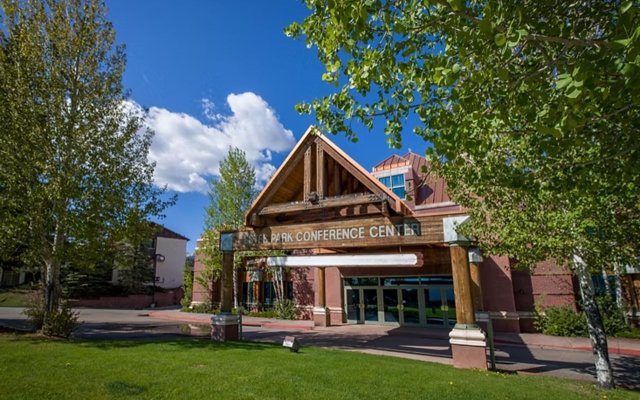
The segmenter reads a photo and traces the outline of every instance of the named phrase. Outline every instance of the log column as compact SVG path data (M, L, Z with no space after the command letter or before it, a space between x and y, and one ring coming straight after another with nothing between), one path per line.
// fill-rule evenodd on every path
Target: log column
M326 296L325 273L325 268L315 268L315 281L316 285L315 305L313 309L314 326L330 326L330 314L326 306Z
M449 335L452 349L453 366L459 368L473 368L487 370L486 343L486 338L484 333L476 324L473 297L473 283L471 278L468 255L469 240L456 232L456 227L466 222L469 217L452 217L443 219L444 231L444 236L450 247L450 252L456 308L456 324Z
M231 313L232 309L233 295L233 279L234 255L233 251L226 251L223 247L222 264L222 269L220 278L221 284L221 296L220 313L211 317L211 334L212 340L220 341L235 340L239 340L239 320L238 316ZM221 233L221 237L226 233Z
M472 290L473 306L475 311L483 311L483 305L482 288L480 278L480 263L482 259L480 251L477 247L473 247L469 249L469 260L470 276L472 283Z

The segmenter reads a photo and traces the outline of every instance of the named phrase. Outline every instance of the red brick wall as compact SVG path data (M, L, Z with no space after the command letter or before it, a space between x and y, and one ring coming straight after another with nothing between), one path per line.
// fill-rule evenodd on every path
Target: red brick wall
M513 286L510 262L507 257L489 256L480 264L480 278L482 289L484 310L490 312L501 312L506 313L509 318L501 319L494 319L493 324L494 330L505 332L520 332L519 321L515 319L516 305L513 290Z
M153 299L151 295L130 295L119 297L102 297L91 299L79 299L70 301L73 307L101 308L114 309L139 309L148 308L151 304ZM165 307L180 304L183 294L182 288L155 294L156 307Z

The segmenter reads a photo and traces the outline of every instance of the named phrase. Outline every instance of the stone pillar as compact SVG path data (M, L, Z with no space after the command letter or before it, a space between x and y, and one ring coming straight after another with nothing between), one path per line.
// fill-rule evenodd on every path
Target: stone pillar
M468 250L464 243L452 242L450 246L453 279L456 308L456 324L449 335L452 348L453 362L454 367L461 368L474 368L487 370L486 345L486 339L483 331L476 325L473 301L472 284L468 259Z
M239 320L237 315L231 314L232 309L233 289L233 270L234 252L223 252L222 259L222 269L220 278L221 282L221 295L220 314L214 315L211 319L211 335L212 339L218 341L239 340Z
M330 313L326 306L325 269L323 268L315 268L316 298L315 305L313 309L313 318L315 326L330 326Z

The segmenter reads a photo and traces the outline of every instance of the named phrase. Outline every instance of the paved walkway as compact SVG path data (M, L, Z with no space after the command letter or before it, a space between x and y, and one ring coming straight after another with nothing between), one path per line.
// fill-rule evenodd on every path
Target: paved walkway
M395 330L411 331L415 330L423 334L426 330L432 336L448 339L448 333L442 330L418 328L371 325L343 325L325 328L314 327L313 321L299 320L282 320L267 318L243 316L243 327L258 327L270 329L307 330L314 330L320 332L339 332L343 334L348 334L369 332L371 334L378 335ZM524 333L519 334L511 333L495 333L494 342L498 344L505 344L531 346L553 349L570 349L591 352L591 344L588 338L576 338L549 336L540 334ZM150 317L168 320L183 321L201 324L209 324L212 316L208 314L185 313L178 310L159 310L148 312ZM613 354L620 354L640 357L640 340L617 338L608 338L609 352Z
M421 360L451 365L451 352L447 330L371 325L344 325L328 327L313 327L312 321L288 321L244 316L243 321L243 339L279 343L288 335L296 335L303 347L311 345ZM595 373L589 340L584 338L563 338L534 334L510 334L498 333L495 338L496 352L496 366L498 370L523 374L532 373L595 381ZM187 337L208 337L210 333L209 326L211 315L183 313L178 310L111 310L79 309L82 325L73 335L78 339L183 339ZM609 339L610 354L617 384L640 391L640 340ZM20 328L28 326L20 308L0 308L0 327L5 326Z

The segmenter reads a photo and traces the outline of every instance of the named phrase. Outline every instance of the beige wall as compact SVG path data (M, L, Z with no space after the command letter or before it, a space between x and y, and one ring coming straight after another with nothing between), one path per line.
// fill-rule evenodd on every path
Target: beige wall
M156 254L161 254L165 257L164 261L158 261L156 267L156 285L163 288L175 288L183 286L183 274L186 257L186 240L157 237Z

